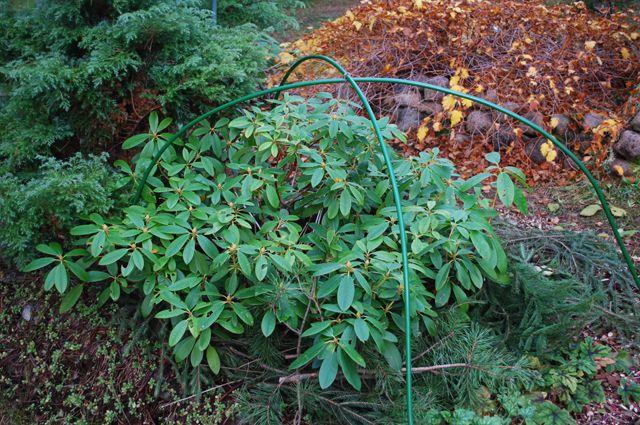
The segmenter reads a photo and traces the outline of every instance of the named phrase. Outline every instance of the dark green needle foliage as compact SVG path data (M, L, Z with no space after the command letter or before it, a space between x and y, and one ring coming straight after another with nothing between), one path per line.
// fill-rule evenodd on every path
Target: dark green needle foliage
M594 234L560 231L515 229L511 224L503 223L496 226L498 233L505 244L510 258L511 276L511 285L507 286L488 284L478 296L480 307L473 312L477 320L493 325L505 336L509 345L522 351L541 354L564 348L587 326L597 329L615 329L631 341L637 341L637 329L640 324L637 297L632 279L613 245Z
M0 15L4 36L0 49L0 85L3 97L0 107L0 157L5 167L15 167L34 160L34 154L62 153L74 150L113 150L107 145L135 130L138 123L153 109L166 109L177 118L185 118L207 106L229 100L254 89L262 73L269 51L259 31L250 24L232 28L213 28L211 21L211 12L194 1L105 0L99 1L82 0L37 2L33 7L18 9L5 0L0 1Z
M83 214L100 213L107 213L116 202L114 194L117 183L117 176L107 164L106 155L83 157L75 155L66 161L40 157L41 165L38 173L35 177L16 174L7 174L0 178L0 257L13 260L22 264L33 255L33 247L39 243L64 237L72 226L78 223L78 217Z
M163 110L182 121L216 105L252 91L261 81L268 56L273 55L275 43L260 29L249 23L255 16L241 13L243 9L223 18L226 27L213 27L210 8L194 0L58 0L38 1L0 0L0 27L2 31L0 51L0 203L2 210L0 244L4 258L19 263L25 259L24 247L43 241L61 240L65 235L64 229L77 217L79 203L87 203L84 213L105 212L112 203L104 189L97 188L95 195L88 194L89 198L103 197L98 206L83 198L92 183L103 182L109 170L105 161L86 160L95 174L91 175L79 159L66 162L65 172L83 176L87 181L74 186L69 179L57 184L65 190L51 191L47 167L38 169L42 161L37 156L54 157L62 160L79 152L86 154L108 152L113 160L121 155L119 142L144 128L150 111ZM34 198L45 194L51 206L41 210L42 202L34 202ZM69 200L76 193L79 200Z

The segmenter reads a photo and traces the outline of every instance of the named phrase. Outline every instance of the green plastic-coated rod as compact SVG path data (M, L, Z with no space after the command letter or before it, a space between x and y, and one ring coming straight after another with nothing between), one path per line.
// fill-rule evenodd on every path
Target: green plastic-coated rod
M467 99L503 113L528 126L549 140L572 160L576 165L587 177L593 187L600 202L628 267L637 286L640 287L640 280L634 264L619 233L617 224L598 182L580 159L569 149L541 127L527 119L507 109L481 98L446 88L425 83L401 79L376 77L350 77L355 83L384 83L399 84L423 88L452 95L456 97ZM152 170L168 147L176 140L183 136L198 123L218 113L243 102L271 94L299 88L330 84L350 83L346 78L331 78L285 84L280 86L255 92L236 99L219 106L199 116L182 127L173 135L169 138L156 154L140 180L134 197L133 202L138 203L147 180ZM408 409L408 417L412 418L412 411ZM410 368L411 362L409 361L406 368ZM405 302L409 300L405 297ZM409 286L405 285L405 289Z
M329 64L340 72L356 93L364 108L371 122L386 165L388 175L392 189L392 194L395 206L401 245L404 315L405 339L405 362L406 408L408 425L413 425L414 421L413 414L412 389L411 328L411 306L408 257L408 247L401 200L394 169L388 149L381 132L375 115L366 97L359 86L340 64L333 59L323 55L310 55L300 58L292 64L281 80L280 86L284 86L290 76L299 65L310 60L318 60Z

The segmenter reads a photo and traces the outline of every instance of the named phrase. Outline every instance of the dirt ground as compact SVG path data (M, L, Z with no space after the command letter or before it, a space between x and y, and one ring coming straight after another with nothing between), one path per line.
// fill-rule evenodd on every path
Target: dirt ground
M294 30L288 31L284 34L276 37L279 41L288 42L298 39L305 33L317 28L324 22L333 20L342 15L350 8L357 5L361 2L357 0L310 0L305 8L300 9L297 14L297 18L300 26L299 30Z

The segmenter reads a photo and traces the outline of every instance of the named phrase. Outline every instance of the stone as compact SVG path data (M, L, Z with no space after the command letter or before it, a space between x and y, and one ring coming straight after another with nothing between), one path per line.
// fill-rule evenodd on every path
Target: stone
M632 131L640 132L640 113L639 111L631 121L629 125Z
M417 80L425 83L441 87L448 88L449 86L449 79L444 76L436 76ZM423 100L430 102L441 102L442 98L444 97L444 93L428 89L424 89L423 96Z
M579 152L583 154L589 153L587 152L591 147L593 139L589 135L581 134L575 138L574 145L577 146L578 153Z
M632 174L632 168L631 164L627 161L619 158L615 158L607 164L606 167L607 172L611 175L618 177L630 177Z
M492 113L495 120L501 124L510 124L515 120L508 115L498 111L493 110ZM522 107L518 103L509 101L499 105L517 114L519 114Z
M468 133L472 134L485 133L491 129L493 125L493 121L490 114L486 112L480 111L472 111L467 117L465 123L465 127Z
M492 89L491 89L482 95L478 97L480 97L486 100L495 104L499 104L498 94L496 90ZM491 108L485 105L479 104L474 104L475 107L476 105L479 109L488 110L493 110L493 108Z
M630 130L624 130L619 139L616 143L613 148L614 152L620 157L624 159L634 161L640 159L640 134Z
M517 140L517 137L513 130L505 128L501 128L496 131L492 132L490 138L494 150L498 151L503 148L507 147Z
M552 132L556 135L561 136L559 137L565 138L569 131L571 122L569 118L562 114L555 114L551 116L551 121L557 121L556 127L552 128Z
M530 111L523 116L538 126L543 127L544 125L544 118L543 114L538 111ZM521 127L524 134L531 137L537 136L540 134L535 130L528 126L523 124Z
M455 143L460 144L465 144L469 142L471 140L469 136L463 133L459 133L459 132L455 134L453 139Z
M26 304L23 308L21 313L22 319L26 321L30 321L32 317L32 307L30 304Z
M412 129L418 128L421 122L421 118L420 113L417 108L409 107L402 107L398 110L398 114L397 123L398 127L401 131L406 132Z
M493 114L496 120L500 123L505 123L513 121L513 118L501 112L493 110ZM508 101L501 105L501 106L515 113L519 113L521 109L521 105L515 102Z
M442 107L441 103L433 102L424 102L420 104L419 104L417 108L420 112L422 112L424 116L431 116L443 111L443 107Z
M543 143L545 143L545 139L542 137L530 140L525 146L525 152L532 161L537 164L542 164L546 162L545 156L541 153L540 148Z
M393 100L395 104L399 106L403 106L418 107L421 101L421 97L418 89L413 87L409 87L393 96Z
M605 119L606 118L602 115L597 113L588 113L584 116L583 121L583 126L585 130L591 130L599 126Z

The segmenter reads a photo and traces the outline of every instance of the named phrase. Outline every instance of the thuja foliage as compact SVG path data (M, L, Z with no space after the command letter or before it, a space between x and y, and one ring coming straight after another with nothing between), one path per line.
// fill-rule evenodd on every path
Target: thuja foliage
M114 194L116 187L115 173L107 164L106 155L84 157L75 155L67 160L58 160L51 158L41 158L40 171L36 177L10 174L3 175L0 181L0 239L1 257L12 258L20 264L33 256L33 246L66 235L71 227L78 224L78 215L93 213L106 214L116 202Z
M140 205L133 205L112 216L90 215L87 223L72 229L77 247L65 253L58 244L41 245L36 248L48 256L31 262L26 271L51 266L44 285L65 294L62 310L72 307L86 284L103 286L99 304L127 293L140 294L143 313L171 323L168 341L178 363L187 360L195 367L205 360L216 374L221 366L217 346L227 339L246 334L259 326L264 336L290 331L300 338L296 359L288 367L293 371L311 363L318 370L320 388L329 388L340 372L353 387L360 390L362 383L358 367L367 367L363 349L379 353L394 371L403 367L398 340L404 329L398 229L386 169L369 121L355 114L351 107L323 94L307 101L295 96L272 102L270 111L253 107L235 118L203 123L164 152L157 164L150 161L170 135L163 132L171 121L151 114L150 131L124 141L125 148L142 148L130 165L118 163L127 176L119 184L135 184L148 165L154 167ZM435 309L454 302L462 304L488 280L507 283L507 258L488 220L496 215L493 197L485 197L480 187L493 175L500 200L523 207L520 190L512 182L523 177L518 169L499 167L499 154L487 154L487 172L465 180L456 174L454 166L434 150L413 158L393 157L410 235L411 333L435 332ZM405 137L384 119L380 121L385 139Z
M79 150L113 150L107 145L135 131L138 124L152 110L164 108L176 118L185 118L211 105L230 100L255 88L265 67L270 43L257 28L249 24L227 28L212 26L211 11L194 0L133 0L75 1L53 0L19 8L8 0L0 0L0 25L3 29L3 40L0 46L0 127L4 129L0 137L0 169L20 169L34 160L36 154L63 154Z

